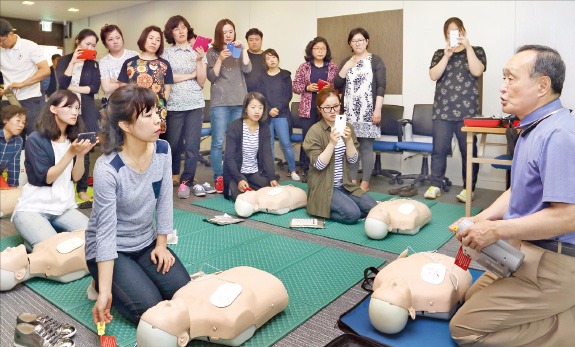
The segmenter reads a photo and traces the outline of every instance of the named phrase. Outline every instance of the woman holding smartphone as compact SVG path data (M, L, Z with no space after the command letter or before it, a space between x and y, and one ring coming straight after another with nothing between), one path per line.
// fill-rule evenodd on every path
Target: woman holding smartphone
M68 90L57 90L49 99L38 117L36 124L37 131L33 132L27 139L25 144L26 156L24 163L28 177L28 182L22 189L22 193L15 208L12 220L19 234L24 238L27 249L31 251L36 244L62 231L72 231L86 228L89 220L84 214L78 211L74 191L73 181L78 181L84 173L84 156L96 145L87 140L77 140L78 134L83 131L83 120L79 117L80 107L80 101L76 94Z
M381 120L381 112L386 85L386 68L382 59L368 51L369 41L369 34L364 28L355 28L350 31L347 42L354 54L342 61L340 70L335 80L336 88L345 89L343 108L348 122L352 124L359 140L362 165L362 178L360 186L365 191L369 191L369 183L373 170L375 160L373 150L373 141L381 136L381 131L379 124ZM352 165L352 174L354 181L358 180L359 163Z
M447 156L451 150L451 139L455 133L462 159L462 168L463 186L466 187L466 163L467 155L466 134L461 131L464 117L480 115L480 97L479 78L486 69L486 54L482 47L472 47L467 37L466 30L460 18L452 17L444 23L443 32L446 43L445 47L437 50L434 54L430 65L429 74L431 79L436 82L435 94L433 108L433 150L431 158L431 173L430 177L431 185L424 195L425 198L434 199L440 197L447 165ZM461 202L465 202L469 198L473 199L473 192L468 192L464 189L455 197ZM479 164L472 164L472 189L475 190L479 168ZM454 39L454 46L450 45L450 35L452 31L459 37ZM476 139L474 136L473 147L473 156L477 155Z
M102 89L106 96L106 98L109 98L110 94L120 86L120 82L118 82L118 77L124 62L128 59L138 55L138 53L124 48L124 44L122 31L117 25L109 24L101 28L100 35L102 42L107 49L109 53L101 59L99 63L100 67L101 83Z
M301 118L302 124L302 135L304 139L309 129L321 118L317 111L316 104L316 98L318 90L318 84L319 80L325 81L329 84L333 84L338 70L337 65L332 62L331 51L328 43L326 39L322 37L316 37L308 43L305 49L305 62L299 66L294 77L293 84L293 92L302 96L299 104L298 113ZM310 164L309 159L302 147L300 150L300 161L303 171L303 182L307 180L307 174Z
M94 60L82 59L86 54L88 50L95 50L98 41L98 37L96 33L90 29L82 29L75 38L75 45L73 53L63 56L58 62L56 69L56 73L59 79L59 88L69 90L75 93L78 97L80 101L80 114L86 131L91 132L95 132L99 130L98 120L100 116L95 104L94 96L100 90L101 78L98 62ZM93 198L86 193L88 186L88 180L90 164L89 152L83 162L85 166L83 177L76 184L76 190L80 199L86 202L79 207L86 208L92 207L90 202Z
M333 220L340 223L352 224L365 217L376 204L375 200L356 184L352 180L350 173L349 166L357 162L358 158L358 143L353 129L348 122L343 131L335 128L336 116L340 114L341 104L338 92L331 87L325 87L317 95L318 112L322 118L311 127L302 146L311 160L308 181L308 192L307 212L311 215Z
M252 67L248 53L248 46L236 39L235 25L230 19L222 19L215 25L214 40L207 53L207 78L211 82L210 95L210 117L212 133L212 138L210 154L210 162L213 172L216 191L223 193L223 181L222 156L224 137L228 126L232 121L240 118L242 114L242 103L247 92L244 73L249 73ZM238 58L234 58L229 48L233 50L242 50Z

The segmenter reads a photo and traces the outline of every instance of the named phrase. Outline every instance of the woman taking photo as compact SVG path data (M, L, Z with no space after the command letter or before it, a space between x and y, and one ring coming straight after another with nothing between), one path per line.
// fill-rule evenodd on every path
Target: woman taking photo
M352 224L365 217L376 204L375 200L351 180L349 166L357 162L358 158L358 143L353 129L348 122L342 134L334 127L336 115L340 114L341 105L338 92L331 87L325 87L317 95L318 112L322 118L310 128L302 146L311 160L308 181L308 195L307 212L311 215L333 220L340 223Z
M158 112L162 121L162 132L165 133L165 126L167 111L166 107L173 82L173 76L171 67L168 61L160 57L164 49L163 35L161 29L156 26L149 26L142 31L137 43L141 51L138 55L126 60L121 69L118 79L121 85L130 84L136 84L143 87L148 88L155 92L159 100Z
M452 17L444 23L443 32L446 43L445 47L436 51L433 56L430 66L429 74L431 79L436 82L435 94L433 108L433 150L431 158L431 173L430 177L431 185L424 195L425 198L434 199L440 196L447 166L447 156L451 151L451 140L454 133L457 140L462 159L462 167L463 187L466 187L466 163L467 155L466 134L461 131L464 117L480 115L480 97L479 78L486 69L486 54L482 47L472 47L467 37L466 30L460 18ZM475 163L472 167L472 190L475 190L479 168L479 164ZM473 192L468 192L464 189L455 197L461 202L466 202L469 194L473 200ZM450 46L450 34L453 30L459 35L455 46ZM473 156L477 156L476 136L474 137L473 146Z
M84 214L78 211L74 191L73 181L78 181L84 173L84 156L96 145L87 140L78 141L77 137L83 130L82 120L79 116L80 102L76 94L68 90L58 90L48 99L47 103L38 117L36 124L37 131L33 132L27 139L25 145L26 155L24 163L29 182L22 187L22 194L18 201L12 218L17 231L24 238L27 249L31 251L36 244L49 238L58 232L71 231L87 228L88 219Z
M332 60L329 44L326 39L322 37L316 37L307 44L305 51L305 62L298 67L293 82L293 92L302 96L299 104L298 113L301 118L302 126L302 135L304 139L309 129L321 118L318 113L316 107L316 98L318 90L318 82L320 79L333 85L338 69L336 65L330 61ZM305 183L307 173L309 169L309 159L302 147L300 150L300 161L303 171L303 180Z
M124 62L128 59L138 55L138 53L124 48L124 44L122 30L117 26L112 24L101 27L100 37L104 46L107 48L109 53L100 60L99 64L102 90L103 90L107 98L109 98L110 94L120 86L120 82L118 82L118 77Z
M235 201L236 197L247 189L256 190L266 186L274 187L279 185L275 177L274 163L270 143L270 129L267 123L266 100L260 93L252 92L245 96L241 118L234 121L229 126L226 137L226 148L224 162L224 197Z
M352 125L359 140L362 165L362 178L360 186L365 191L369 191L369 181L373 171L374 165L373 141L381 136L381 131L379 125L381 118L381 112L386 86L386 70L385 65L381 58L367 51L369 44L369 35L365 29L361 28L351 29L348 38L348 43L351 48L353 55L344 59L341 64L341 68L335 79L335 86L339 89L345 89L344 96L344 105L343 109L347 119ZM352 176L354 181L358 181L359 162L352 166Z
M242 103L247 92L244 73L249 73L252 67L247 51L249 46L236 39L235 25L230 19L222 19L217 23L214 34L214 41L208 50L207 57L208 62L207 71L207 78L211 82L210 95L210 117L212 133L210 156L210 162L213 172L216 189L219 193L223 192L222 161L222 154L224 138L228 124L242 116ZM233 52L227 49L229 43L238 58L232 56Z
M206 68L207 62L204 51L201 46L193 50L189 42L195 36L193 30L188 22L184 17L177 15L168 19L164 31L167 42L172 45L164 51L163 58L169 62L172 68L174 81L167 107L168 112L166 138L172 150L172 181L180 186L177 194L179 198L189 198L191 186L195 196L203 196L207 193L215 193L215 189L207 183L193 185L197 163L200 157L200 144L205 102L202 91L206 78ZM180 178L181 157L180 148L185 154L184 169Z
M167 235L173 232L173 188L171 182L171 158L170 147L166 141L158 140L161 130L157 96L154 92L147 88L131 85L118 88L110 97L101 135L103 155L98 158L94 170L95 179L94 186L95 197L93 210L86 232L86 261L98 293L92 312L94 323L111 321L110 309L112 304L130 322L137 324L142 314L149 308L164 300L170 300L175 292L191 280L188 273L177 257L167 246Z
M294 181L299 181L300 177L296 172L294 155L290 139L289 118L291 114L289 103L292 97L292 87L291 72L279 68L279 56L274 49L267 49L263 53L267 71L259 78L259 89L266 99L268 114L271 117L269 121L272 156L274 159L275 135L277 133L282 150L288 164L289 170L289 175Z
M75 37L75 45L73 53L63 56L58 62L56 69L56 73L59 78L59 88L69 90L76 94L80 101L80 114L86 131L91 132L95 132L99 130L98 120L99 118L99 113L95 105L94 95L98 93L100 87L101 79L98 63L94 60L79 59L80 53L85 50L95 50L98 38L95 32L89 29L84 29ZM85 167L83 176L76 184L76 190L80 199L84 201L89 201L93 198L87 194L89 171L90 166L89 155L87 152L84 162ZM91 202L80 206L90 208Z

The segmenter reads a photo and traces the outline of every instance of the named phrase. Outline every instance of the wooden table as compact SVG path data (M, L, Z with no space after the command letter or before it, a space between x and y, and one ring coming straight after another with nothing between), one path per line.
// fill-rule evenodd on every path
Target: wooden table
M495 146L507 146L507 143L490 143L485 141L488 134L501 135L505 135L506 131L506 128L471 127L463 126L462 131L467 133L467 150L466 173L466 184L465 188L467 192L467 196L465 214L467 217L471 216L472 192L472 163L487 164L492 164L511 165L511 160L496 159L482 156L486 145ZM478 145L478 153L477 157L473 157L473 139L475 135L481 135Z

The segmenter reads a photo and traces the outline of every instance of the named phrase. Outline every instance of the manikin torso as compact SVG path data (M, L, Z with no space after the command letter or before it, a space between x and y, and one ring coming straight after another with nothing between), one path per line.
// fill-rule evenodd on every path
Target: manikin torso
M426 205L418 201L409 199L394 199L387 201L381 202L371 209L365 221L365 229L367 236L373 239L382 239L386 236L388 232L413 235L417 233L421 227L428 223L431 219L431 211Z
M236 213L242 217L249 217L255 212L260 211L275 214L284 214L295 209L306 206L307 202L307 195L302 189L292 186L282 186L278 187L264 187L256 191L247 191L241 194L236 198L235 207Z

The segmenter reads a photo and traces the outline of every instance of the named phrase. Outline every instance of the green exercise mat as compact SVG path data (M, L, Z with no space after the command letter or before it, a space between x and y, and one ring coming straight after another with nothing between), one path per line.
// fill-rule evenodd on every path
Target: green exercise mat
M290 299L287 309L262 326L243 346L268 346L273 344L305 321L362 279L363 269L372 266L379 267L384 263L384 259L359 254L274 234L236 224L221 226L217 226L203 221L205 217L185 211L174 209L174 224L178 231L178 245L169 245L181 260L190 274L201 270L208 273L243 265L255 267L273 274L283 282L288 292ZM91 330L96 331L91 314L93 303L86 298L86 289L91 281L91 277L87 276L79 280L69 283L62 283L36 278L29 280L25 284L30 288ZM117 311L113 309L114 322L106 327L106 334L115 336L119 347L133 347L136 340L136 327L125 320ZM214 346L200 341L192 341L190 346ZM17 240L2 238L2 246L9 243L13 245Z

